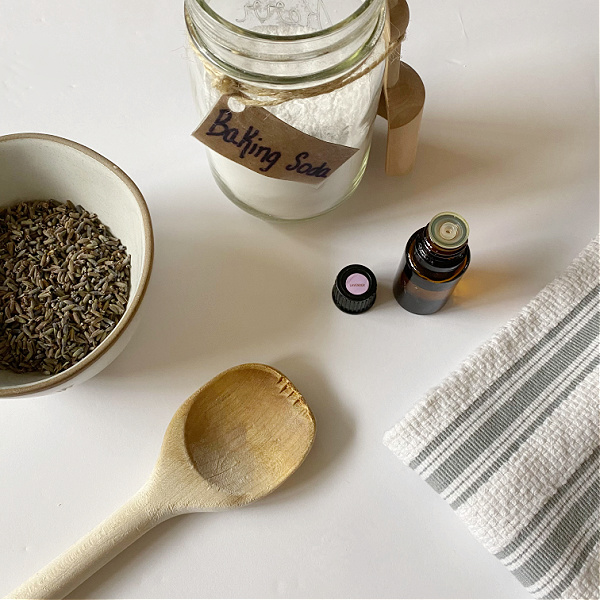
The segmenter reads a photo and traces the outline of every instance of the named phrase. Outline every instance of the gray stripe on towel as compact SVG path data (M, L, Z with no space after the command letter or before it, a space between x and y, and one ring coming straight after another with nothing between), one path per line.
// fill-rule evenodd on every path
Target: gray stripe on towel
M521 446L543 423L569 396L581 383L600 363L600 358L596 356L577 377L570 381L568 386L563 391L525 430L521 435L517 437L487 469L454 501L450 504L455 509L461 505L470 497L478 491L480 487L484 484L518 451Z
M550 599L560 598L561 595L574 580L584 566L586 560L600 539L600 534L597 530L592 537L587 543L582 551L577 558L573 566L559 585L546 595L543 597Z
M482 455L491 444L514 423L516 417L520 418L530 403L544 393L560 375L564 373L596 339L600 321L598 313L592 313L591 317L581 328L575 337L541 367L497 410L486 420L484 424L454 451L451 455L438 465L431 475L425 479L436 491L441 492ZM527 435L522 435L503 452L502 459L494 462L493 473L499 465L503 464L553 411L582 380L581 376L571 382L567 389L560 394L526 430ZM490 476L481 477L453 504L460 505L464 500L463 495L469 496L481 486Z
M598 510L598 501L600 490L600 483L597 476L593 482L582 496L571 508L559 522L550 535L541 545L526 561L523 565L512 571L515 576L527 587L533 585L551 569L563 555L569 543L573 540L584 525Z
M529 350L483 392L471 405L443 430L409 463L410 468L415 469L448 440L452 438L458 428L471 417L474 412L494 396L500 387L513 377L524 365L531 361L548 345L555 340L566 327L597 298L600 286L596 286L556 325L549 331Z
M598 472L599 467L600 447L596 447L590 455L574 472L566 483L558 488L531 520L507 546L494 555L501 560L509 556L516 551L538 527L547 515L566 503L570 501L568 499L574 490L579 489L578 485L583 478L587 477L590 472Z

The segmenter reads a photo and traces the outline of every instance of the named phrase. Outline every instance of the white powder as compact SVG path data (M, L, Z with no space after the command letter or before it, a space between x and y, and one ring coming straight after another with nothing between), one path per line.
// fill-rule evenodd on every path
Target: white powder
M294 100L266 109L283 121L305 133L326 141L360 149L353 156L319 185L287 181L266 177L232 161L211 150L207 149L209 161L215 178L228 197L243 207L270 217L285 220L306 219L323 213L334 207L353 192L361 179L367 161L371 138L371 125L376 114L383 64L356 81L332 92L311 98ZM219 99L219 94L210 84L210 80L198 59L194 57L196 72L194 77L196 98L202 114L207 114ZM372 54L376 56L384 49L381 43Z

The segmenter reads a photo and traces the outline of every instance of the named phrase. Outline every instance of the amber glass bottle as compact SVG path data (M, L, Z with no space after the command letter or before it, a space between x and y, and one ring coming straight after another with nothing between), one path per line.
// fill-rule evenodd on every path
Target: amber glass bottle
M470 260L470 251L468 245L469 228L465 219L454 213L447 212L435 215L428 225L414 233L408 242L394 281L393 289L396 300L404 309L417 314L433 314L443 307L458 282L468 267Z

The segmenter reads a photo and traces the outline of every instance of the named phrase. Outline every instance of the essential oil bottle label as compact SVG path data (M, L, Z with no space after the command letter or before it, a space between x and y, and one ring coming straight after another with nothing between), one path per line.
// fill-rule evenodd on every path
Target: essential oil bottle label
M228 108L229 96L222 96L205 119L192 135L212 150L251 170L268 177L317 185L321 184L358 151L358 149L321 140L302 132L279 119L262 107L247 106L239 113Z
M346 279L345 286L348 292L354 295L361 295L369 290L369 282L368 278L364 275L360 273L353 273Z

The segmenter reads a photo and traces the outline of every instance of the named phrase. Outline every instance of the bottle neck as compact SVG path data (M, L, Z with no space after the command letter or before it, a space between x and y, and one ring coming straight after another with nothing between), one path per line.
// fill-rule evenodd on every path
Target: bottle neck
M429 235L426 226L416 232L409 241L408 246L411 256L416 266L427 276L428 273L438 275L453 275L457 270L462 271L468 263L470 254L467 242L458 248L452 249L446 249L439 246L432 241Z
M332 24L330 19L316 13L304 15L299 8L309 5L305 2L293 8L294 2L279 3L269 12L253 14L260 10L256 2L252 11L249 3L231 0L209 3L205 0L185 0L184 8L187 26L193 48L206 60L232 78L269 87L290 89L323 83L341 76L366 60L380 40L385 21L385 0L368 0L356 3L358 8L346 18Z

